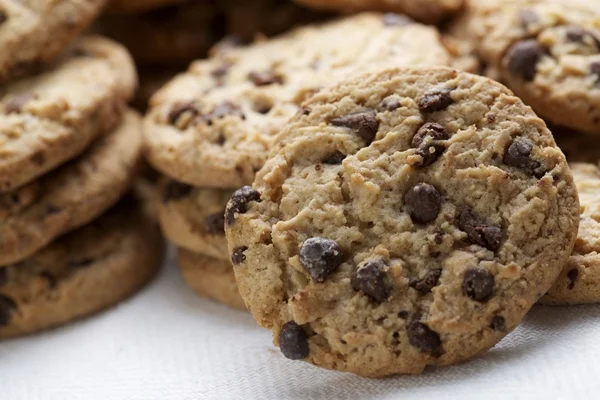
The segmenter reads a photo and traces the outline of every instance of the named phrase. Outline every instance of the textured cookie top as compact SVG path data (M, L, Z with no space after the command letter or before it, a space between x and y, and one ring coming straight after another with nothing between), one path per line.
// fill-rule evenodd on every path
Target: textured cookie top
M79 40L63 57L42 73L33 77L17 81L0 89L0 192L13 189L30 181L80 153L100 134L116 125L127 101L131 98L137 84L137 78L133 61L123 47L109 40L97 37L87 37Z
M11 79L35 72L42 66L52 61L91 21L105 4L106 0L24 0L17 1L5 0L0 3L0 49L0 82L6 82Z
M58 236L95 218L115 203L128 188L137 171L141 158L141 117L131 110L125 116L119 128L101 138L83 155L33 182L7 193L0 194L0 266L18 261L30 255L47 244Z
M584 163L570 163L570 167L573 174L579 195L581 214L579 229L573 252L561 274L553 286L540 302L544 304L571 304L600 303L600 171L597 165Z
M279 144L253 184L234 193L225 213L227 237L241 294L259 324L274 331L275 341L287 357L307 360L320 366L372 376L420 372L428 365L444 365L466 359L490 348L516 326L534 302L549 289L573 248L579 217L577 194L567 163L542 120L501 84L482 77L443 68L387 69L350 79L317 94L302 104L302 110L289 122L278 137Z
M145 119L145 135L146 153L150 161L156 168L177 179L194 185L232 188L236 189L252 182L255 172L262 167L274 136L289 118L296 113L301 102L324 86L356 70L377 62L408 66L424 64L449 64L450 57L439 41L439 34L432 28L417 24L397 15L362 14L322 25L301 28L281 37L240 49L218 51L212 59L194 63L188 72L177 77L152 98L150 111Z
M376 9L381 10L405 13L418 20L426 22L435 22L445 17L460 10L465 0L429 0L425 1L405 0L296 0L297 3L308 6L324 9L343 11L344 12L362 10L372 10Z
M572 1L552 0L494 0L483 2L471 2L467 16L457 24L456 30L474 42L481 57L489 64L496 66L502 80L539 114L554 123L597 134L600 129L600 7L593 1L576 0Z

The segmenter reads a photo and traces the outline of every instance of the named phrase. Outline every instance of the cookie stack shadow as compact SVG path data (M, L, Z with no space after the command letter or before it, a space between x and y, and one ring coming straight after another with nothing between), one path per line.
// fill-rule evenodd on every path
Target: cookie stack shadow
M87 6L76 9L59 2L37 11L47 13L39 30L19 31L15 28L29 14L20 12L23 5L10 3L2 12L3 24L13 24L23 47L29 44L27 58L2 63L0 88L0 338L22 335L53 327L111 306L140 289L155 275L162 260L163 242L150 205L151 189L137 178L142 159L141 115L127 107L137 87L137 76L131 56L122 45L100 36L75 37L93 18L104 1L89 1ZM18 47L13 54L3 51L3 58L20 57L22 48ZM47 49L42 42L48 38L56 40Z

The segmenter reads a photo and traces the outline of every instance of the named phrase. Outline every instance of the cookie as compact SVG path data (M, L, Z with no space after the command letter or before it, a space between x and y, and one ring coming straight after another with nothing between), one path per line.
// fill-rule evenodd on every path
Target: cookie
M600 133L600 7L585 0L564 1L560 0L495 0L483 2L471 2L465 23L460 22L456 33L471 39L484 62L496 68L501 80L529 105L542 117L555 124L590 133Z
M377 70L342 82L313 96L302 104L302 111L292 118L277 137L278 144L252 186L235 191L225 213L227 239L240 292L258 324L274 331L274 341L288 359L303 359L319 366L373 377L399 373L419 373L429 365L447 365L476 356L493 346L517 325L532 305L550 288L574 247L579 217L577 193L570 170L545 123L505 87L486 78L441 67Z
M232 195L232 191L206 188L197 188L169 179L163 179L158 186L158 215L162 230L167 238L178 246L223 261L229 261L229 254L224 229L224 213L227 202Z
M366 68L376 62L398 65L449 64L452 60L440 41L438 32L433 28L414 23L401 16L366 13L324 24L300 28L278 38L257 43L249 47L217 50L211 59L194 63L186 73L178 76L153 96L144 124L145 152L148 160L156 168L175 179L200 187L216 187L236 189L252 182L256 171L263 165L274 136L291 116L298 112L300 103L326 85L361 68Z
M221 303L237 309L246 310L245 304L238 291L231 263L227 261L218 260L207 256L184 249L178 248L178 262L183 278L187 285L201 297L206 297Z
M373 10L392 11L400 13L404 13L420 21L431 23L439 21L459 11L463 7L464 0L433 0L425 1L403 0L294 0L299 4L320 9L333 10L345 12L353 12L363 10Z
M81 39L58 61L41 74L6 85L0 91L0 192L6 192L29 182L79 154L98 136L114 128L118 123L128 100L132 97L137 81L135 68L129 55L123 47L109 40L97 37L89 37Z
M158 9L175 4L189 2L190 4L194 0L109 0L106 9L107 12L114 13L137 13L159 8Z
M545 296L540 299L539 304L558 305L568 305L594 303L600 302L600 224L598 217L600 213L600 170L597 165L585 163L569 163L573 174L578 191L581 205L581 216L578 235L573 252L555 283Z
M137 166L141 159L141 119L135 112L128 112L119 128L112 133L104 136L79 158L27 185L13 191L0 195L0 266L16 262L29 256L49 243L55 238L92 220L114 204L128 188L135 175Z
M5 83L12 79L33 73L42 66L52 61L79 33L85 29L97 14L107 0L66 0L62 1L46 0L33 1L1 1L0 6L0 47L2 51L0 55L0 83Z
M105 15L95 23L95 31L123 43L130 51L138 64L186 64L196 59L205 57L210 47L227 34L236 36L242 41L251 41L257 33L269 36L288 30L295 25L317 19L321 14L301 8L288 1L259 0L250 2L243 0L230 0L226 2L189 1L164 8L160 8L140 14L114 15Z
M23 335L54 327L96 312L116 304L141 288L155 275L161 262L164 244L157 226L139 198L129 195L111 211L89 225L65 236L20 263L0 269L0 338Z

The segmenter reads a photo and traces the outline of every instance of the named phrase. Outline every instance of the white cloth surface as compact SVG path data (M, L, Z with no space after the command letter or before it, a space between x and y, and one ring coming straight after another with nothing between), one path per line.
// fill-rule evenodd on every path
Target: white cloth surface
M306 363L286 360L272 344L270 333L256 326L250 315L197 297L185 286L177 271L172 253L158 279L145 290L117 307L98 315L61 328L28 337L0 342L0 400L105 400L290 399L478 399L600 399L600 305L557 308L536 306L518 328L487 354L464 364L430 371L420 376L401 376L378 380L319 369Z

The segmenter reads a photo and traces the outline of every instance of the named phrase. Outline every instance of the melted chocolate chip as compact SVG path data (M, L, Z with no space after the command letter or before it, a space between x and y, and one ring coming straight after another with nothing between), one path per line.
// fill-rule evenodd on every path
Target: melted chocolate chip
M507 165L516 167L538 178L544 177L545 171L540 162L532 158L532 153L534 146L533 142L527 138L523 137L516 137L506 150L502 161Z
M243 113L241 108L237 105L227 101L225 101L216 106L210 113L206 118L209 123L211 123L213 119L221 119L227 116L237 116L241 118L241 119L245 119L245 115Z
M401 107L402 106L400 100L401 99L397 96L388 96L388 97L384 99L381 103L380 107L385 110L389 111L393 111Z
M341 248L334 240L317 237L306 239L299 251L299 261L314 281L320 283L324 282L327 277L336 270L343 260L343 254Z
M518 42L511 47L507 53L508 61L508 69L512 74L520 77L526 81L532 81L535 77L538 63L545 54L547 54L547 49L534 39L526 39Z
M412 147L416 148L416 154L421 155L422 161L417 165L422 166L428 166L432 164L442 155L446 148L443 142L451 137L450 136L443 126L436 123L426 123L417 131L412 140Z
M306 358L309 354L309 350L308 337L303 328L293 321L289 321L283 325L279 335L279 344L281 352L287 359L298 360Z
M578 269L576 268L572 268L574 269L570 269L567 273L567 276L570 282L569 281L568 289L571 290L574 288L576 280L578 279L579 273Z
M576 26L569 26L566 31L566 39L571 42L580 43L585 43L587 37L595 44L596 48L600 50L600 39L596 36L594 32L584 28Z
M502 316L494 316L490 324L490 328L494 330L501 331L506 331L505 320Z
M335 118L330 121L332 125L336 126L345 127L354 130L363 139L369 144L373 141L377 133L379 125L378 121L377 121L375 112L371 111L362 112L351 114L341 117Z
M224 211L207 216L205 222L207 233L214 235L224 235L225 233L224 223L225 223Z
M391 13L386 13L383 17L383 22L385 26L389 26L400 27L412 24L414 21L410 18L406 16L401 14Z
M383 260L375 260L373 261L369 261L359 266L354 272L351 278L351 283L354 290L362 292L374 300L380 303L385 301L390 297L391 289L386 280L386 274L387 266Z
M410 286L423 294L429 294L433 288L438 285L440 277L442 273L442 269L434 269L428 271L421 279L411 282Z
M402 319L407 319L409 317L410 313L407 311L402 311L398 312L398 317Z
M283 77L277 75L271 71L265 71L261 72L257 71L253 71L248 74L248 79L252 81L254 85L259 87L261 86L265 86L273 84L283 84L284 82Z
M453 101L450 94L454 89L446 88L433 88L425 93L423 97L419 101L419 108L424 112L434 112L441 111L447 108Z
M231 260L233 265L237 265L245 261L246 257L244 253L248 248L246 246L242 246L235 249L232 253Z
M12 313L17 307L15 302L11 298L4 295L0 295L0 327L5 326L9 323L11 319Z
M170 180L167 184L163 192L163 197L162 199L165 204L169 202L169 201L178 200L187 196L190 194L193 188L190 185L173 180Z
M225 221L227 225L231 225L235 222L236 214L243 214L247 212L249 203L256 201L259 202L260 200L260 193L249 186L245 186L233 193L232 197L228 203L225 213Z
M441 209L442 199L440 193L431 185L424 183L419 183L410 189L406 194L404 198L404 208L414 222L419 223L427 223L436 219Z
M31 92L26 92L15 96L7 102L4 109L6 114L18 113L22 111L22 109L25 105L25 104L35 97Z
M459 213L458 224L460 229L466 233L470 242L477 245L487 248L490 250L495 251L499 249L504 238L504 236L501 227L489 224L478 216L475 213L471 208L466 207Z
M191 114L191 118L195 117L199 114L199 110L196 107L192 102L184 102L180 103L176 103L169 112L168 117L168 122L172 125L176 125L179 120L183 115L187 113Z
M345 155L340 152L336 151L336 152L327 157L323 162L326 164L332 165L336 165L341 164L346 157Z
M495 283L495 278L489 271L479 268L474 268L466 271L464 275L462 287L463 293L467 296L476 301L482 302L487 300L493 295Z
M426 325L417 321L412 321L408 327L407 332L410 345L417 348L424 353L437 354L441 351L441 340L438 334L432 330Z

